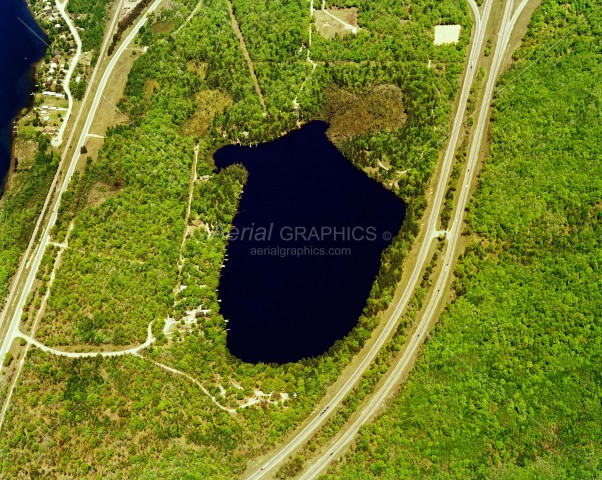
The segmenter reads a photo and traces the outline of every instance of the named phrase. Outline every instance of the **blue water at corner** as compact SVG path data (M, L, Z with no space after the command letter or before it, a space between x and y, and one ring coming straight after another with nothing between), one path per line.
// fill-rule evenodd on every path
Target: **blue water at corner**
M32 66L43 57L46 47L46 36L37 24L24 0L0 0L0 187L3 183L10 167L12 119L27 105L32 87L30 74Z

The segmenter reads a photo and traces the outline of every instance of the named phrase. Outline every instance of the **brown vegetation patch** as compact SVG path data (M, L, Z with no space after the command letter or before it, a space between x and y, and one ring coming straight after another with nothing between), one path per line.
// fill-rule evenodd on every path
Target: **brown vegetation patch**
M121 189L113 185L109 185L105 183L100 182L93 185L90 190L87 197L86 205L91 206L95 206L101 204L105 201L110 197L116 195L119 191Z
M215 116L224 112L233 103L231 97L224 93L218 90L203 90L196 95L196 99L197 108L193 115L183 123L181 130L181 134L201 136L206 134L209 127L212 121Z
M356 33L359 28L357 21L357 14L358 10L355 6L350 8L335 8L315 11L315 24L317 32L325 38L330 39L338 35L342 36L353 33ZM336 18L340 19L343 23L336 20Z
M404 123L407 116L404 109L402 92L400 88L394 85L387 84L376 86L358 95L353 94L337 87L331 87L327 93L327 100L324 115L330 126L327 133L332 142L336 144L347 138L363 133L386 130L390 131L401 127Z
M152 32L158 35L166 35L172 32L175 27L175 23L171 21L163 21L153 24L150 28L151 32Z
M200 60L192 59L194 60L189 60L186 65L187 71L192 73L196 73L199 74L202 79L204 79L206 75L207 63L199 61Z
M19 171L28 170L34 162L38 149L37 141L33 139L25 139L17 137L14 142L14 157L17 161L16 168Z
M154 91L160 87L160 85L158 81L154 79L148 79L145 81L144 94L144 100L149 101Z

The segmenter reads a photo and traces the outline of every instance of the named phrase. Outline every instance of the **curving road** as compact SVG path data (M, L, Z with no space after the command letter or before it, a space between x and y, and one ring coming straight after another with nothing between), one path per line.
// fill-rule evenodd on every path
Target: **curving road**
M489 106L493 97L493 92L507 51L510 38L516 22L529 0L523 0L512 16L514 0L507 0L498 36L493 60L484 95L483 106L480 110L466 168L458 203L455 212L452 226L448 236L449 240L444 259L443 266L424 314L403 355L391 369L387 378L370 399L344 434L334 441L302 474L298 479L307 480L315 478L324 471L332 460L342 453L345 448L352 442L361 427L370 420L398 386L403 377L409 370L414 355L422 344L431 323L435 318L438 306L447 293L446 286L451 274L451 268L456 256L457 243L461 232L462 220L470 191L470 186L475 178L477 164L481 147L485 134L489 111ZM487 14L492 0L488 0L485 7Z
M68 99L68 108L58 133L51 141L52 146L58 147L62 144L64 132L66 128L72 112L74 102L69 83L80 58L82 50L82 43L76 28L71 19L67 14L66 9L68 0L61 4L60 0L56 0L55 4L61 15L67 24L76 43L77 49L76 53L73 58L68 71L63 81L63 88Z
M14 339L22 335L19 330L20 319L28 296L31 290L47 246L50 242L50 232L56 221L62 195L67 189L80 157L81 148L85 142L99 105L104 95L104 90L111 77L116 64L129 45L147 20L147 15L155 10L163 0L155 0L146 12L142 14L109 62L98 85L77 142L73 149L66 148L60 165L49 192L41 213L38 219L27 249L23 257L0 319L0 362L4 359ZM108 33L103 44L97 64L90 80L91 87L107 46L120 13L122 0L119 4ZM88 88L69 140L68 145L70 145L84 108L85 102L92 88ZM42 227L48 209L51 204L61 177L61 172L65 173L56 193L56 198L49 218L46 224ZM34 250L35 240L41 227L43 228L37 248ZM10 392L3 409L5 411L10 401ZM15 305L12 316L8 318L11 305ZM15 378L20 374L20 367L15 374ZM69 160L70 151L72 155Z
M475 29L466 72L458 105L433 200L433 207L428 218L425 239L421 246L415 265L407 285L402 296L399 300L392 315L370 349L360 362L355 370L328 404L285 444L265 461L259 469L246 478L254 480L262 478L277 467L308 440L325 422L333 411L351 391L368 368L397 326L400 318L418 283L429 258L429 253L433 240L441 233L437 229L439 218L439 213L442 206L453 159L462 125L468 98L475 74L475 66L482 50L486 26L492 5L492 0L486 0L482 18L475 0L469 0L469 4L473 14Z
M114 351L75 352L67 351L47 346L36 340L30 336L19 332L16 336L24 339L28 343L35 346L41 350L58 356L62 356L72 358L81 358L101 356L106 357L110 357L121 356L129 354L135 354L151 345L156 340L152 332L152 322L150 322L147 331L147 339L144 343L132 348Z

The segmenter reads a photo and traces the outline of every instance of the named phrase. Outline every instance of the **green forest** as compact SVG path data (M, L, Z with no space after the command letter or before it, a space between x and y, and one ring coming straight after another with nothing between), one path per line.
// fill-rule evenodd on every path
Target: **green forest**
M70 0L67 4L67 9L74 23L79 30L79 34L82 42L82 50L85 52L91 51L93 64L99 56L99 50L103 40L104 36L105 25L108 18L108 12L113 0Z
M602 107L600 95L602 8L593 2L566 4L553 0L544 0L533 16L522 46L514 54L515 63L503 76L496 93L489 151L475 196L470 204L465 235L468 245L456 269L453 300L432 335L402 390L378 419L363 428L352 449L323 479L414 478L595 479L602 469L601 432L601 304L602 177L599 149L602 142Z
M309 6L305 1L257 4L235 0L232 5L265 99L266 111L261 104L224 0L207 0L187 24L183 23L197 3L190 1L169 2L140 33L139 44L150 48L136 59L119 106L130 122L109 129L100 152L72 182L63 200L52 240L67 242L36 337L46 345L108 349L143 343L150 322L158 342L138 357L68 360L31 349L0 439L2 470L8 476L49 472L69 476L172 478L231 478L244 470L247 460L264 452L303 420L370 334L391 299L425 204L424 193L445 137L469 38L470 20L466 4L423 0L413 3L411 18L405 6L373 0L358 2L360 30L356 36L319 40L315 31L314 70L301 51L308 46ZM320 357L284 365L246 364L231 356L226 347L226 323L220 315L216 292L226 241L220 230L234 217L246 174L239 166L215 173L211 153L227 143L253 144L273 139L300 123L325 116L329 94L334 87L360 99L376 94L378 85L392 85L403 94L404 120L397 128L347 135L341 147L347 157L393 189L410 204L403 229L383 257L383 265L357 328ZM284 403L264 401L231 414L217 407L198 384L158 367L155 361L186 373L228 408L238 407L258 389L277 398L280 392L290 394ZM432 44L432 25L450 20L464 26L460 44L435 48ZM199 156L189 217L187 205L195 148ZM374 168L380 159L393 167L386 172ZM266 12L282 21L259 20ZM153 25L174 24L168 32Z
M17 153L17 165L12 175L10 187L5 191L1 199L0 208L0 305L4 303L12 277L17 268L20 257L26 249L45 200L47 192L59 163L59 156L50 150L50 140L40 133L34 136L29 134L21 134L18 141L29 151L27 156L32 158L19 158Z

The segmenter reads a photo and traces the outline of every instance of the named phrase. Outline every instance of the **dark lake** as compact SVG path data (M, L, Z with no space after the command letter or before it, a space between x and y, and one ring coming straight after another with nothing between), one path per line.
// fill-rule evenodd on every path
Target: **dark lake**
M46 46L42 39L46 38L32 16L24 0L0 0L0 65L2 65L0 77L0 191L10 165L12 120L28 102L31 89L31 68L44 54Z
M325 135L327 123L315 121L272 142L255 147L227 146L215 153L214 160L219 169L239 162L248 170L249 176L233 226L227 252L228 256L221 274L219 292L222 314L229 322L228 347L233 355L247 362L289 362L322 354L356 325L379 269L381 252L401 228L406 207L402 200L357 169L343 157Z

